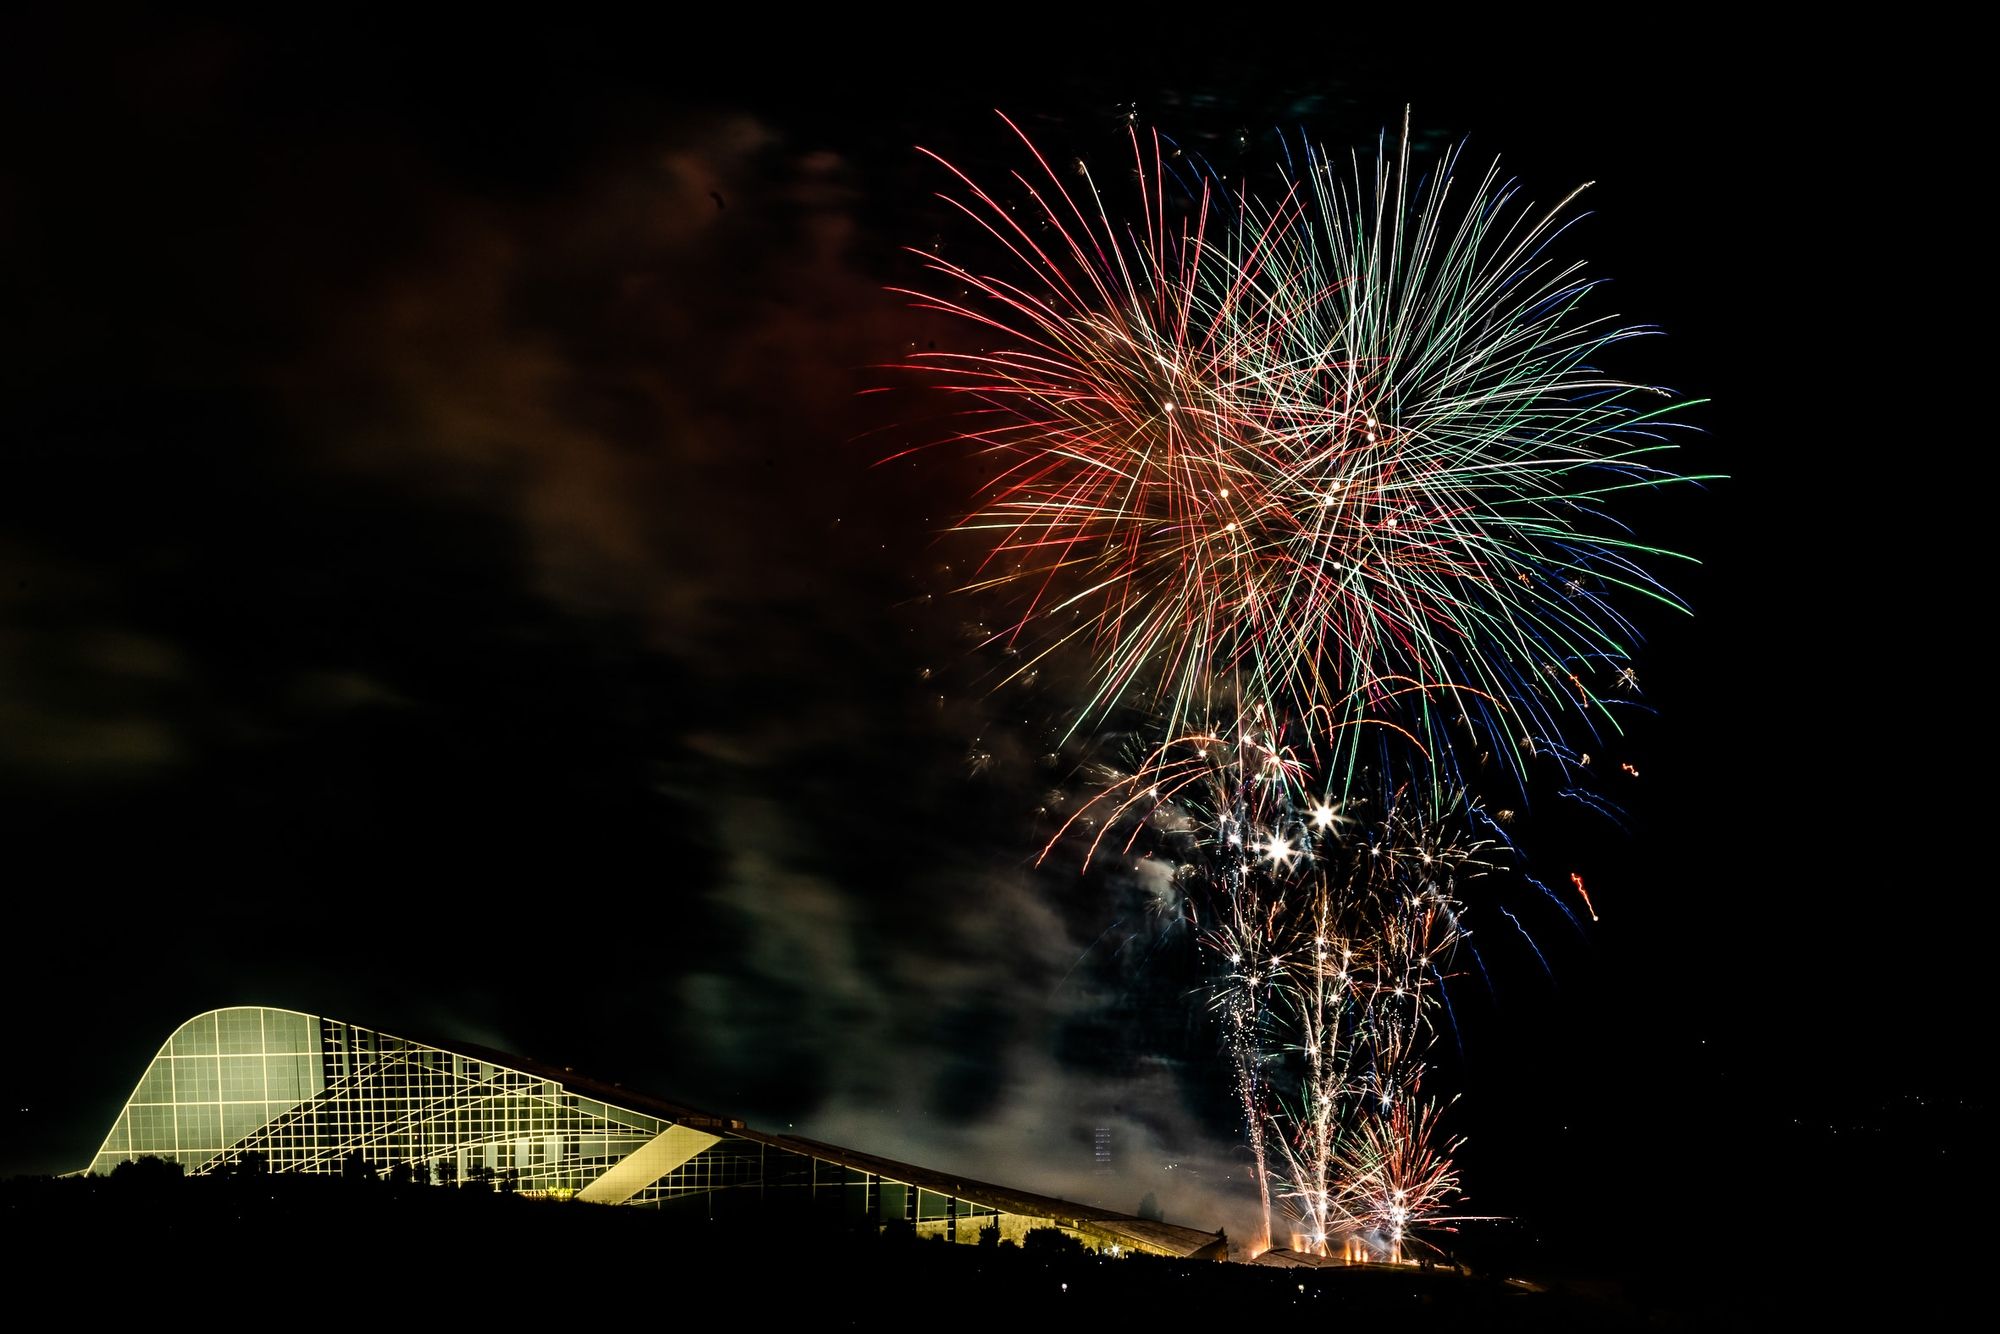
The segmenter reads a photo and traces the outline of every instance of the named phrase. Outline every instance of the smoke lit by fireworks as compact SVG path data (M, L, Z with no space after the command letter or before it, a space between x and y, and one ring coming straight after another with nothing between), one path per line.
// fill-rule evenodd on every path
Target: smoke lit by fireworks
M1260 730L1261 715L1235 730L1195 733L1140 757L1132 770L1103 769L1054 839L1088 822L1085 856L1101 855L1114 835L1119 856L1141 852L1175 867L1178 905L1209 965L1208 995L1234 1081L1268 1234L1274 1206L1285 1211L1306 1248L1326 1251L1334 1239L1361 1234L1383 1254L1398 1247L1401 1234L1383 1233L1371 1183L1396 1175L1405 1225L1439 1220L1457 1188L1447 1160L1421 1192L1402 1179L1419 1146L1390 1154L1394 1135L1430 1127L1430 1120L1411 1121L1437 1016L1436 1002L1461 942L1464 897L1508 870L1512 850L1463 798L1438 806L1408 784L1392 794L1351 798L1338 809L1302 796L1297 781L1311 766L1287 748L1281 733Z
M1268 1230L1275 1204L1313 1249L1359 1234L1396 1257L1413 1229L1448 1217L1459 1186L1433 1102L1420 1093L1427 1049L1470 899L1514 858L1478 793L1526 797L1536 762L1588 802L1585 746L1599 749L1636 693L1634 609L1648 601L1680 606L1649 569L1671 554L1643 544L1602 509L1618 493L1686 479L1664 467L1677 398L1597 368L1605 351L1640 332L1586 310L1592 285L1558 250L1574 195L1545 212L1527 205L1495 166L1462 181L1460 153L1416 164L1406 134L1367 160L1287 148L1264 193L1226 182L1161 137L1132 133L1131 201L1117 207L1081 159L1057 165L1021 134L1031 162L996 195L947 162L954 204L1000 261L995 272L922 251L937 279L913 298L978 330L979 349L918 352L908 366L953 394L959 410L945 436L989 458L992 478L962 528L981 536L985 555L969 587L1012 594L1017 611L1001 635L1022 675L1059 653L1085 669L1072 737L1119 716L1145 716L1157 741L1090 788L1058 837L1172 858L1189 922L1211 967L1209 996L1233 1074Z

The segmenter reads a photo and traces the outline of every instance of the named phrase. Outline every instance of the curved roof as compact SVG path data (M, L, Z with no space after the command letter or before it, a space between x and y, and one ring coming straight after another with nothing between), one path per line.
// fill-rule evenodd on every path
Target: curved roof
M981 1181L795 1135L752 1130L739 1120L589 1077L575 1070L467 1043L405 1037L279 1007L237 1006L207 1011L184 1022L159 1048L90 1166L105 1172L119 1160L156 1154L203 1172L228 1153L281 1151L273 1166L307 1171L335 1170L349 1151L373 1152L387 1161L457 1154L462 1169L471 1144L462 1110L504 1095L517 1109L503 1131L496 1122L478 1132L488 1166L529 1163L541 1186L588 1197L618 1171L649 1182L684 1165L723 1136L770 1147L1015 1215L1046 1220L1127 1248L1190 1258L1224 1258L1222 1235ZM679 1134L687 1140L670 1154L658 1142Z

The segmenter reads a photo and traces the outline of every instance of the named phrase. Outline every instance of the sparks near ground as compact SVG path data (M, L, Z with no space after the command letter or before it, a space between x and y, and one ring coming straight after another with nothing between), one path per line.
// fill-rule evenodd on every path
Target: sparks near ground
M1588 807L1616 814L1594 790L1588 751L1615 748L1637 691L1635 609L1683 606L1653 572L1673 554L1643 543L1604 511L1621 493L1694 480L1666 467L1682 399L1598 369L1605 351L1644 332L1587 310L1594 284L1558 253L1575 193L1544 212L1526 204L1495 164L1460 185L1461 152L1419 165L1405 135L1344 162L1316 148L1287 146L1265 192L1230 182L1159 134L1130 133L1132 209L1121 214L1081 158L1058 166L1009 121L1032 163L996 195L950 163L947 200L1005 263L997 274L917 251L942 283L908 296L977 330L980 349L919 352L905 366L962 404L942 438L991 462L991 480L961 525L985 550L970 588L1013 595L1016 618L994 638L1018 655L1017 676L1059 657L1083 666L1085 685L1063 727L1074 743L1111 722L1159 739L1122 763L1101 764L1055 839L1086 833L1085 864L1109 846L1171 857L1183 913L1212 965L1210 999L1231 1065L1268 1231L1279 1207L1308 1249L1365 1234L1378 1252L1398 1257L1412 1230L1447 1218L1458 1183L1422 1084L1435 1015L1485 878L1510 873L1518 860L1486 797L1526 803L1539 774Z

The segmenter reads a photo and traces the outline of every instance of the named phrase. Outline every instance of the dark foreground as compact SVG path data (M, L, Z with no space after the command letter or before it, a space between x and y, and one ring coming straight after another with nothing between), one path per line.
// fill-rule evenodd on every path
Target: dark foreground
M545 1201L487 1192L321 1177L23 1179L0 1185L0 1226L16 1288L58 1300L76 1316L143 1310L288 1311L308 1321L431 1313L487 1319L549 1313L577 1319L634 1316L760 1326L774 1319L804 1319L826 1329L1032 1322L1038 1330L1230 1328L1302 1317L1326 1327L1498 1330L1731 1329L1840 1309L1842 1302L1822 1291L1814 1301L1755 1271L1699 1283L1378 1267L1314 1270L1093 1255L1056 1245L963 1246L832 1226L730 1220Z

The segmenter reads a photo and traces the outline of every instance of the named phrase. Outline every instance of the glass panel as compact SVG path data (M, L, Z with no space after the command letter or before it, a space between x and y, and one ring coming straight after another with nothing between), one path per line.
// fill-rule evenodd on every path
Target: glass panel
M129 1109L131 1137L131 1152L139 1155L173 1150L175 1144L174 1108L163 1105L136 1105Z
M603 1115L615 1122L637 1129L644 1129L656 1134L664 1129L664 1124L654 1118L641 1114L614 1107L604 1106Z
M226 1056L221 1059L221 1096L224 1101L265 1100L264 1059L260 1056Z
M211 1013L199 1016L185 1025L173 1036L171 1048L174 1055L213 1055L217 1051L216 1016Z
M109 1155L122 1158L129 1153L130 1138L128 1125L129 1113L122 1110L100 1152L100 1163L103 1159L102 1155ZM93 1170L103 1170L94 1163Z
M291 1104L301 1100L299 1073L295 1057L281 1056L266 1059L266 1086L265 1097Z
M263 1011L257 1009L240 1008L222 1011L217 1017L219 1024L219 1050L225 1054L244 1054L261 1052L263 1048Z
M245 1138L267 1122L267 1104L256 1102L222 1104L222 1140L225 1145L232 1145Z
M173 1101L175 1061L171 1058L159 1058L149 1067L130 1101L144 1103L167 1103Z
M173 1100L177 1102L212 1102L218 1099L218 1071L216 1058L211 1057L185 1057L172 1060Z
M302 1014L280 1014L266 1016L267 1050L271 1049L273 1026L275 1021L281 1044L275 1049L298 1053L307 1053L317 1056L319 1047L317 1023L310 1017Z
M217 1150L221 1147L221 1134L219 1109L215 1103L183 1104L174 1109L179 1148Z

